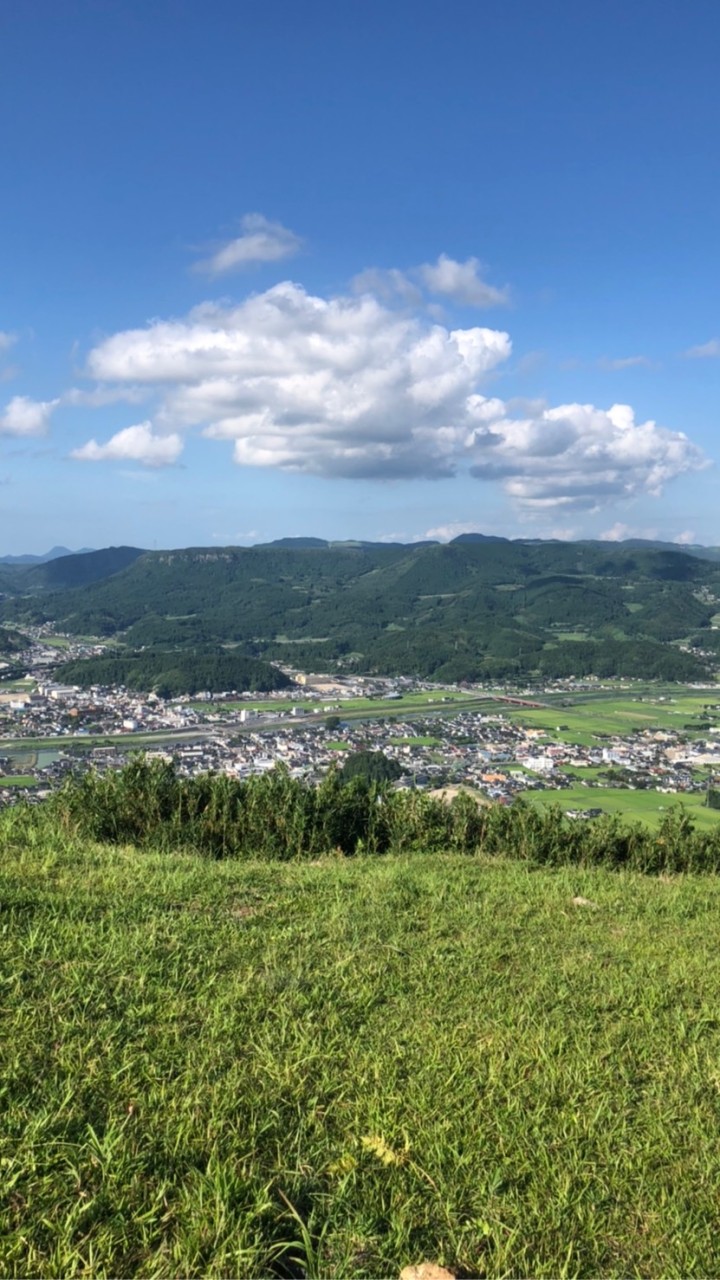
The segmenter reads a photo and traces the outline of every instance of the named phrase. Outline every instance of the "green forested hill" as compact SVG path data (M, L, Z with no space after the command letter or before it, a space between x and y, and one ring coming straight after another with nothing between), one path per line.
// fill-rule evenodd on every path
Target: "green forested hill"
M26 647L26 641L18 633L0 626L0 655L5 657L18 652Z
M231 690L257 692L268 692L290 686L291 682L285 674L267 662L235 653L213 653L147 650L143 652L73 661L59 667L56 672L61 679L85 687L93 685L124 686L133 689L147 691L156 690L164 696L172 697L204 691L217 692Z
M534 542L460 539L447 545L323 544L321 540L301 539L255 548L205 548L139 553L127 567L81 587L65 587L5 600L4 617L50 620L67 633L114 635L130 646L194 647L220 642L241 643L246 652L307 666L340 664L362 670L450 679L574 674L641 675L692 680L705 674L718 648L710 620L720 608L720 565L683 551L629 544Z
M64 556L34 567L28 571L28 580L31 590L47 590L72 588L101 581L125 569L145 553L141 549L128 546L119 546L81 554Z
M141 549L127 546L105 548L97 551L64 555L51 560L35 564L0 564L0 594L17 595L74 588L101 581L127 568L144 553Z

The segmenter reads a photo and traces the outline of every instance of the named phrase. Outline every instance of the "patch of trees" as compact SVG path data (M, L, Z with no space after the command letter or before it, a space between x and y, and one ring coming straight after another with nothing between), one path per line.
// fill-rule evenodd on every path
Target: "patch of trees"
M402 769L396 760L388 757L381 751L374 751L364 750L348 755L338 773L339 780L344 784L359 780L368 785L386 783L396 780L402 776Z
M235 652L203 653L184 651L146 651L109 657L105 656L79 660L63 664L56 669L60 680L86 688L95 685L121 686L140 691L154 691L165 698L194 694L202 691L217 692L231 691L268 692L287 687L291 684L290 679L277 668L266 662Z
M22 635L15 631L5 628L0 627L0 654L5 655L11 655L16 653L27 647L27 642Z
M670 646L641 640L630 642L605 640L594 642L570 642L544 652L539 663L541 675L552 678L593 675L603 678L619 677L657 679L676 681L692 681L707 675L707 668L695 656Z

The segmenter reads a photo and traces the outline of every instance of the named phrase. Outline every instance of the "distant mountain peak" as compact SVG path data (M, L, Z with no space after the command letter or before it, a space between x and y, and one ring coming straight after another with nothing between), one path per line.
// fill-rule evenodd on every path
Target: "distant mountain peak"
M94 548L82 548L77 551L73 551L65 547L57 545L44 554L25 554L0 556L0 563L23 565L43 564L67 556L88 554L92 552Z
M286 549L328 549L329 543L324 539L309 536L301 537L286 537L274 540L268 543L262 544L257 544L267 547Z
M450 545L474 543L501 542L505 542L509 541L507 538L496 535L488 535L478 532L467 532L459 535L451 540Z

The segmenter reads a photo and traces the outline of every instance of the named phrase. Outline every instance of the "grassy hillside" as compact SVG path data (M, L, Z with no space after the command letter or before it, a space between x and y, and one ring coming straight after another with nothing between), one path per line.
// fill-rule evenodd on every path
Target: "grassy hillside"
M598 674L690 680L702 677L717 660L717 633L710 628L720 600L720 566L681 552L593 543L519 543L500 540L411 546L374 544L310 545L300 544L247 548L203 548L139 554L130 566L84 586L31 594L4 603L4 617L53 621L62 632L119 636L129 646L191 646L237 641L259 656L308 666L336 664L365 671L412 674L444 680ZM63 572L64 560L32 572ZM691 642L692 653L678 648L677 642ZM80 567L93 557L71 557Z
M606 1276L717 1275L720 1266L717 1224L720 1004L720 882L715 878L653 878L593 870L541 870L497 860L426 857L321 861L316 865L240 864L87 845L47 828L41 838L17 810L0 820L4 1032L0 1045L4 1116L0 1149L6 1193L0 1212L0 1270L7 1275L381 1277L424 1259L439 1260L460 1275Z

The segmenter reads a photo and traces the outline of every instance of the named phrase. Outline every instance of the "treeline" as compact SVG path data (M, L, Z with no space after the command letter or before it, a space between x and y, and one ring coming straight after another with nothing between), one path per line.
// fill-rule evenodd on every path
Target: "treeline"
M617 677L679 681L693 681L707 675L707 670L695 656L669 645L661 645L647 640L625 641L606 640L604 641L570 642L545 651L542 655L539 664L540 673L549 678L594 675L601 678Z
M588 822L565 819L559 808L538 812L520 800L511 806L478 804L470 794L460 793L450 804L418 791L393 791L385 784L367 784L357 779L345 785L335 770L317 787L308 786L279 769L260 777L239 781L213 774L179 778L172 764L136 758L122 772L91 773L72 779L41 807L27 810L27 820L48 823L52 829L102 843L128 844L159 851L194 851L213 858L284 861L329 856L378 855L426 852L507 857L540 864L621 867L652 873L720 871L720 823L715 831L696 831L689 816L681 809L668 810L657 832L609 816Z
M130 689L147 692L154 691L163 697L174 697L206 691L270 692L290 686L291 680L276 667L267 662L235 652L217 652L209 653L184 651L147 650L142 652L77 660L62 664L55 670L60 680L86 688L93 685L124 686Z

